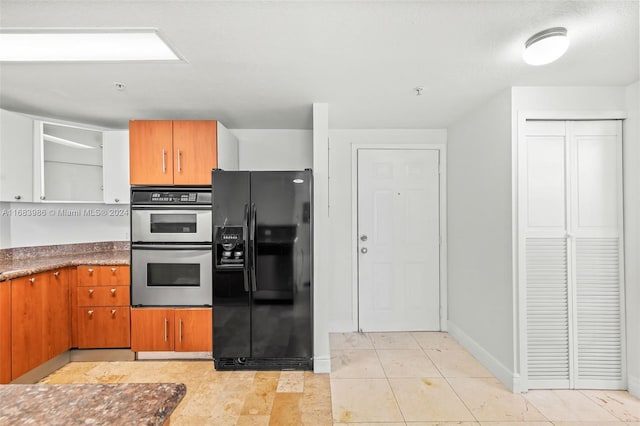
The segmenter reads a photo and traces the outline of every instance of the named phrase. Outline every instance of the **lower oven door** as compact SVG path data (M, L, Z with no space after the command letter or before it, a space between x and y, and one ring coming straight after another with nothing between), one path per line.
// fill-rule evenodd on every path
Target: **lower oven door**
M133 306L212 306L212 245L157 245L147 244L145 245L132 245L131 256L131 273L132 277L131 288L132 294L131 301Z

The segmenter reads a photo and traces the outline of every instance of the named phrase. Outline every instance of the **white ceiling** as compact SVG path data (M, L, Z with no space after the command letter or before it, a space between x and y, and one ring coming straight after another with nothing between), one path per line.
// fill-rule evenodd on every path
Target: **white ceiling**
M0 0L0 28L154 27L186 61L179 63L130 63L0 64L0 107L12 110L115 128L126 128L129 119L218 119L230 128L311 128L311 103L329 103L330 128L443 128L480 103L508 86L625 86L639 80L639 0L581 1L540 0L402 1L185 1L173 0L113 1ZM522 46L531 34L552 26L566 26L572 41L568 53L557 62L543 67L530 67L521 61ZM126 91L115 91L113 82L124 82ZM423 97L414 95L415 86L425 86Z

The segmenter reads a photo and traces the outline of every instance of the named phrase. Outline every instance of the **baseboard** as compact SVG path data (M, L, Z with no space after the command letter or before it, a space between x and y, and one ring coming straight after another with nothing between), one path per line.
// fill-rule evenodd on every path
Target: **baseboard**
M70 356L69 351L67 351L49 360L12 381L11 384L34 384L70 362Z
M486 368L499 380L508 388L513 392L521 392L520 377L499 361L481 345L468 335L458 326L450 320L448 322L448 333L453 337L481 363Z
M629 375L628 378L628 391L629 393L637 398L640 398L640 378L638 377Z
M329 356L321 356L319 357L314 357L313 364L314 369L314 373L318 374L323 373L329 374L331 371L331 362Z
M146 351L142 352L136 352L136 360L206 360L213 361L212 352L187 352L165 351Z
M332 321L329 325L329 333L342 333L357 332L356 327L352 321Z
M120 361L131 361L135 360L135 353L128 349L74 349L70 351L70 362L85 362L89 361L91 362Z

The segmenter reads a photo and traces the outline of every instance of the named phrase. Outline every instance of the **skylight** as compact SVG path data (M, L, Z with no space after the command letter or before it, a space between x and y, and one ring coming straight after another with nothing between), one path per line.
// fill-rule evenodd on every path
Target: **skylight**
M154 29L139 30L50 30L13 30L0 32L0 62L40 62L95 61L177 61L182 60L175 53L162 39Z

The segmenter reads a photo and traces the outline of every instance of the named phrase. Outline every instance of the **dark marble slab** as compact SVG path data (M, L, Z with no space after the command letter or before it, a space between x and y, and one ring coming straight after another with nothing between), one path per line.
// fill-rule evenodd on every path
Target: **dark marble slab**
M42 246L0 250L4 255L0 256L0 282L33 274L70 266L85 265L129 265L130 259L129 242L107 242L101 243L77 244L54 246Z
M0 425L6 425L110 425L163 425L186 394L186 386L181 383L137 383L133 384L77 384L55 385L8 385L0 386Z

